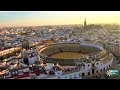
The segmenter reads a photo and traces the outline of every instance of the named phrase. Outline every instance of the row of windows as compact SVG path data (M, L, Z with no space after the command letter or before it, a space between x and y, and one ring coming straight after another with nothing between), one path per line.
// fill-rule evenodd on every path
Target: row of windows
M99 70L101 71L100 72L107 70L104 68ZM95 72L94 68L92 71L92 74L94 74ZM82 73L82 76L85 76L85 73ZM96 72L96 73L100 73L99 72L97 69ZM90 72L88 72L88 75L90 75ZM110 66L109 64L108 69Z
M92 64L92 67L95 67L95 64ZM99 63L96 63L97 66ZM111 65L107 66L110 67L110 66ZM89 64L88 67L90 66Z
M65 80L66 79L68 78L73 79L72 75L69 75L69 77L67 76L65 76ZM77 76L78 75L74 74L74 78L77 78ZM79 78L81 76L79 73ZM58 78L60 79L60 75Z
M85 73L82 73L82 76L85 76ZM96 70L96 73L98 73L98 70ZM92 74L94 74L94 71L92 71ZM88 74L89 75L91 75L89 71Z
M100 69L100 72L107 70L104 68L102 69L104 70ZM93 70L92 68L92 74L94 74L95 72L94 68ZM85 73L82 73L82 76L85 76ZM69 78L72 79L72 75L70 75ZM99 72L97 69L96 72L96 73L100 73ZM88 72L88 75L90 75L90 72ZM76 74L74 74L74 77L76 77ZM65 79L67 79L67 76L65 76ZM81 76L79 73L79 78ZM107 66L110 67L110 66L111 65ZM59 78L60 78L60 77L59 76Z
M106 70L104 67L102 71L102 69L100 70L101 72ZM95 70L93 68L92 73L93 75L95 71ZM82 73L82 76L85 76L85 73ZM98 69L97 71L96 69L96 73L99 73ZM88 72L88 75L90 75L90 72ZM72 75L70 75L70 78L72 78ZM76 74L73 76L76 77ZM107 66L110 67L110 66L111 65ZM67 76L64 77L67 78ZM79 74L79 76L80 76L80 75Z

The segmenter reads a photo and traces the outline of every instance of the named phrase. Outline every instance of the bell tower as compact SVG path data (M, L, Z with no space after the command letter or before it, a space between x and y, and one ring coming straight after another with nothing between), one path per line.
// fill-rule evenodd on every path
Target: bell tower
M84 24L84 28L86 28L87 24L86 18L85 17Z

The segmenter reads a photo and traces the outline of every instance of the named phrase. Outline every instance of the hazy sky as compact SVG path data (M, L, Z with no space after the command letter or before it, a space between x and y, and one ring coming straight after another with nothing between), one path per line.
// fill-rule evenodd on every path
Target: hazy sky
M86 18L88 24L93 23L116 23L120 24L120 11L0 11L0 26L20 26L37 25L54 25L63 24L61 25L66 24L83 24L84 19Z

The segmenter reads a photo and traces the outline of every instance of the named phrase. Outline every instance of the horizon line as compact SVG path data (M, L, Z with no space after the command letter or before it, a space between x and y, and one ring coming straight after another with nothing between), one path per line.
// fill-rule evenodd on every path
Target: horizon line
M55 25L51 24L47 24L49 25L25 25L21 26L23 25L11 26L13 25L9 26L0 26L0 28L4 28L15 27L33 27L46 26L56 26L69 25L84 25L82 24L53 24ZM86 25L107 25L105 24L110 25L120 25L119 23L90 23Z

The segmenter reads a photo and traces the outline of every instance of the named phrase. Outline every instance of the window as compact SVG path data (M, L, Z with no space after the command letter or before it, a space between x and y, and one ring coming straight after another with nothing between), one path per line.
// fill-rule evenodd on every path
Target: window
M85 76L85 73L82 73L82 76Z
M98 70L96 70L96 73L98 73Z
M94 74L94 69L92 69L92 74Z
M65 79L67 79L67 76L65 76Z
M92 67L94 67L94 64L92 64Z
M88 72L88 75L90 75L90 72Z
M42 58L42 56L39 57Z
M109 66L110 68L110 65Z
M101 71L102 73L102 68Z
M96 65L100 64L98 63L97 61Z
M88 68L90 66L88 63Z
M61 79L59 75L58 78L59 79Z
M72 75L70 75L69 78L72 79Z
M105 68L102 70L105 71Z
M74 75L75 79L77 77L75 73Z

